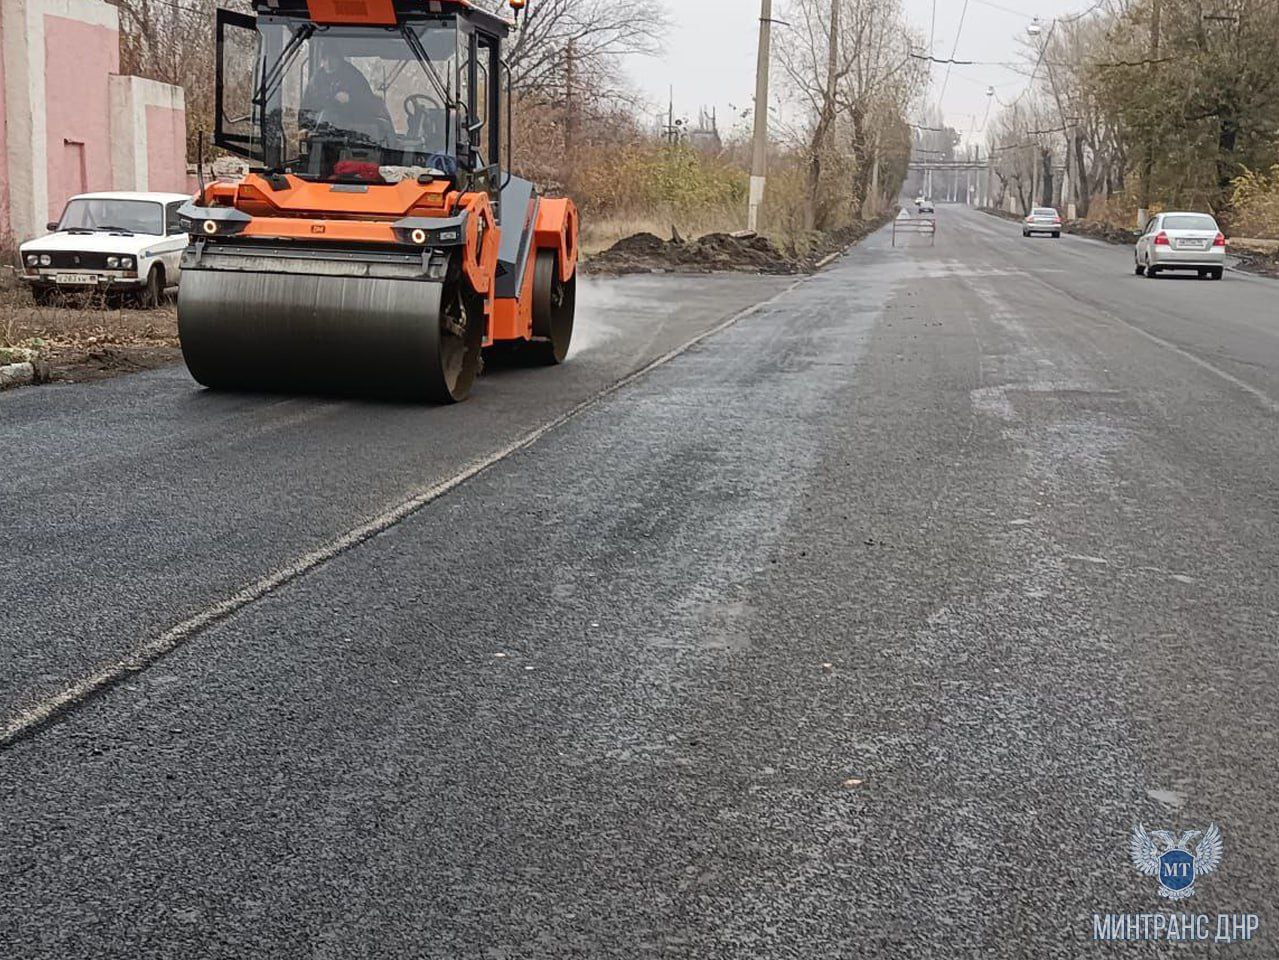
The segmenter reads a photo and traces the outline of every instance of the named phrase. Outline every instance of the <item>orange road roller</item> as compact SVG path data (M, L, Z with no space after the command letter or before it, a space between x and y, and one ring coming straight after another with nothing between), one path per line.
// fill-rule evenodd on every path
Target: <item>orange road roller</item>
M480 369L485 348L517 353L532 363L557 364L565 360L573 330L579 214L570 199L542 197L532 183L510 173L511 75L501 53L513 23L463 0L254 0L255 15L218 9L215 146L248 160L249 170L238 182L208 182L179 213L191 241L183 256L177 321L184 359L193 377L208 388L391 394L447 403L465 399Z

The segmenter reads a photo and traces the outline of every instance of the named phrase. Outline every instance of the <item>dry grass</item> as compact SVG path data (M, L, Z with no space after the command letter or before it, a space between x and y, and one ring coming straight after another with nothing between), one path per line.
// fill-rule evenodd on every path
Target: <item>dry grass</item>
M581 226L581 249L588 255L606 249L618 240L642 232L651 233L665 239L671 238L674 229L685 239L692 239L713 232L731 232L744 229L746 220L746 208L744 202L739 209L726 208L677 209L669 206L646 212L608 214L592 218L584 217Z
M1279 163L1271 168L1268 175L1249 170L1233 182L1232 202L1233 213L1230 219L1232 233L1249 238L1264 239L1279 239Z
M37 305L23 284L0 282L0 348L19 348L26 360L26 351L33 351L43 375L57 379L90 380L167 364L179 361L175 305L170 300L155 310L132 309L117 301L109 304L102 296L69 297L57 306Z

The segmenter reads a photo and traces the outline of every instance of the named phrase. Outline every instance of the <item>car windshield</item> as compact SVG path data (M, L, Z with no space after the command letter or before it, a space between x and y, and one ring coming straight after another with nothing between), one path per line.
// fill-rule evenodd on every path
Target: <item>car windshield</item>
M1033 215L1038 216L1052 217L1057 215L1057 210L1050 208L1035 208L1033 211Z
M258 22L262 38L261 76L265 77L263 128L268 164L310 179L381 182L388 167L439 169L448 174L455 174L456 131L451 129L452 103L457 100L457 30L451 21L423 21L397 29L329 26L265 19Z
M1162 225L1164 229L1217 231L1217 222L1211 217L1206 215L1186 214L1165 215Z
M99 231L115 230L143 234L164 235L162 205L156 202L107 198L81 198L71 200L67 205L59 222L58 230L85 229Z

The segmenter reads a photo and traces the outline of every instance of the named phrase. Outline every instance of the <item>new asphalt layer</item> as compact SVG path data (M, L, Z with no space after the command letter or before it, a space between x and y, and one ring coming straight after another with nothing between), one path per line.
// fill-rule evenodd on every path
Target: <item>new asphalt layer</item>
M0 396L0 515L7 543L0 565L0 721L24 717L95 671L110 681L0 749L0 942L12 957L1069 957L1139 948L1091 945L1094 913L1196 912L1260 914L1251 943L1147 946L1140 953L1276 953L1277 742L1279 283L1232 273L1222 282L1134 277L1128 250L1078 238L1022 240L1017 225L943 205L935 246L890 247L883 231L813 278L635 277L584 284L580 346L563 369L493 371L464 406L441 408L204 393L177 369L90 385L29 388ZM1127 859L1133 824L1176 831L1220 825L1226 853L1189 901L1167 902ZM167 630L213 610L163 655L111 672ZM671 352L759 302L760 307L674 356Z

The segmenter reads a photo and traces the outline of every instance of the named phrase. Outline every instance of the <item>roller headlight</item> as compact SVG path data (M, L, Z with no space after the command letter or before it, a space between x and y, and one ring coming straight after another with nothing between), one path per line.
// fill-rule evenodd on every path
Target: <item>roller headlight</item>
M426 231L420 228L416 228L410 233L410 238L413 243L420 245L425 243L427 238Z
M202 225L202 229L205 234L210 235L217 234L218 228L217 223L213 220L205 220Z
M51 258L48 254L44 254L39 256L39 264L42 266L51 266Z
M36 266L38 263L38 256L34 254L29 254L25 257L25 261L28 266Z
M115 256L109 256L106 260L106 267L113 269L118 268L120 264L119 258Z

